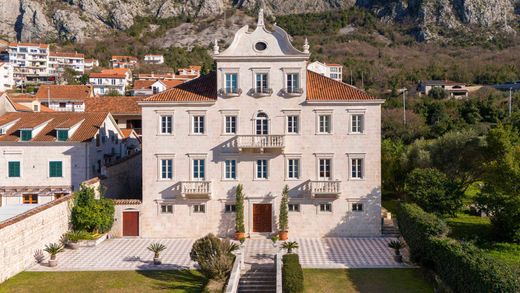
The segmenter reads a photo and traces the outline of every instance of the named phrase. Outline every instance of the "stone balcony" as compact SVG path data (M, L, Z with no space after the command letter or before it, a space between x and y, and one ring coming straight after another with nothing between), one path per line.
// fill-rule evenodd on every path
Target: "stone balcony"
M284 135L237 135L237 146L239 151L252 150L257 150L263 153L266 149L273 150L277 150L275 149L283 150L285 146L285 142Z
M249 91L249 95L250 95L257 98L261 97L265 97L270 96L273 94L273 89L269 88L253 88Z
M304 91L302 88L285 88L281 90L282 95L288 97L295 97L302 96Z
M310 181L309 189L312 198L323 197L338 197L341 193L340 189L341 181L337 180L320 180L316 181Z
M239 88L223 88L218 90L218 95L224 97L236 97L241 95L242 94L242 90Z
M196 199L211 199L211 181L180 181L181 191L181 195L183 198Z

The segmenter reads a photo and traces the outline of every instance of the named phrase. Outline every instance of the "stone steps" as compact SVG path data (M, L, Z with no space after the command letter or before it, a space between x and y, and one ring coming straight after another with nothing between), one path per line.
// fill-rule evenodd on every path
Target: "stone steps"
M273 268L269 269L264 268L262 269L255 269L253 268L241 276L239 283L238 292L276 292L276 272L274 269L274 263Z

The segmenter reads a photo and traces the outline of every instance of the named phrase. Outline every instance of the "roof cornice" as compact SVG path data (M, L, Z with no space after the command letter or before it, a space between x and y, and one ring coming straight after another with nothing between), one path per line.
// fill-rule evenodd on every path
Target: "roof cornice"
M313 105L328 105L337 104L346 105L350 104L359 105L367 104L370 105L379 105L385 103L385 99L374 99L370 100L306 100L304 104Z

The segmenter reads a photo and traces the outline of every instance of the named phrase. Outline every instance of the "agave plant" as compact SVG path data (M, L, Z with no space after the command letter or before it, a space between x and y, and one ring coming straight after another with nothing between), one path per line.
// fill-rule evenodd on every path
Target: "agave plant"
M404 248L405 246L406 245L402 242L398 240L394 240L388 243L388 247L394 249L396 255L400 255L400 250Z
M47 245L45 245L44 251L50 254L50 258L51 260L55 260L57 254L64 251L64 248L62 244L56 243L51 243Z
M166 246L160 243L153 243L149 245L147 249L154 253L154 258L159 258L160 253L166 249Z
M288 241L283 243L282 248L286 249L288 254L291 254L293 250L299 248L299 246L297 242L295 241Z

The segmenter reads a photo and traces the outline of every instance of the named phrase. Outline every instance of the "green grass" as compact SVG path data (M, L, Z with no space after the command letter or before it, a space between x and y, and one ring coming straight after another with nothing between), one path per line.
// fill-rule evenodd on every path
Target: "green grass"
M58 292L154 292L158 291L179 292L201 292L207 280L197 271L181 270L175 271L171 271L118 271L96 272L23 272L13 277L0 285L0 292Z
M433 286L423 274L422 269L304 269L304 292L313 293L317 293L321 292L326 293L343 292L347 293L356 292L370 293L381 292L389 293L394 292L404 293L409 292L434 292Z

